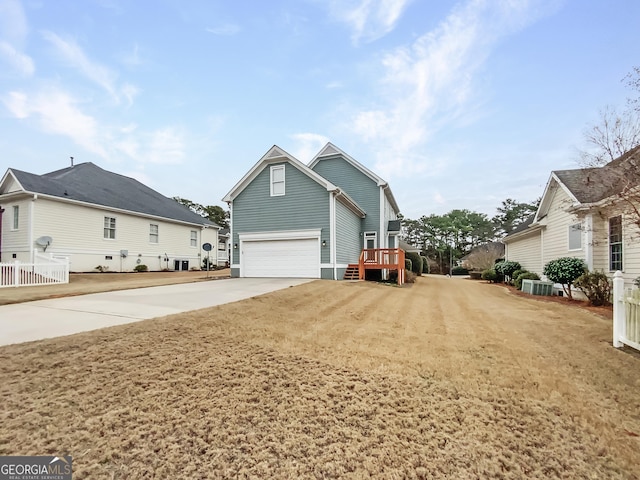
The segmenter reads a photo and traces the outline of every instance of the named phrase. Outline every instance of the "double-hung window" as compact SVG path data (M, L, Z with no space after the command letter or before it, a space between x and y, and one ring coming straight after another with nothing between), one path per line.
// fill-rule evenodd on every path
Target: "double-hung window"
M18 230L19 226L19 207L20 206L17 205L13 206L13 230Z
M112 217L104 217L104 239L116 239L116 218Z
M270 167L270 186L271 184L270 195L273 196L285 196L285 165L276 165Z
M190 246L193 247L197 247L197 231L193 231L193 229L190 233Z
M150 224L149 237L149 242L155 244L159 243L159 228L157 224Z
M582 248L582 228L580 222L575 224L569 225L568 240L568 250L578 250Z
M614 271L618 270L622 271L623 267L623 254L622 243L623 239L622 224L622 216L617 216L615 217L609 218L609 257L610 271Z

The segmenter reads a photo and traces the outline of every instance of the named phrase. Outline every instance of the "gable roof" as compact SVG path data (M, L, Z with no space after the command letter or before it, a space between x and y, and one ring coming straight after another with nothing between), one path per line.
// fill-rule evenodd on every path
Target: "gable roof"
M640 168L640 145L616 159L601 167L595 167L579 169L554 171L557 178L573 195L579 203L594 203L620 193L625 186L624 179L637 182L638 177L633 178L632 170L637 175L638 168Z
M48 196L67 201L78 202L121 210L193 224L213 226L218 225L193 212L186 207L152 189L132 178L107 171L90 162L86 162L42 175L38 175L15 169L9 169L0 184L4 184L12 176L24 192Z
M223 198L222 200L226 202L232 202L262 171L267 165L287 162L330 192L336 193L339 200L357 214L363 217L366 213L348 194L301 162L293 156L276 145L274 145L242 178Z
M391 190L388 183L383 179L360 163L339 148L334 145L329 141L312 160L309 164L309 168L313 169L323 158L339 155L345 159L348 163L375 182L379 186L383 188L389 201L396 212L401 212Z

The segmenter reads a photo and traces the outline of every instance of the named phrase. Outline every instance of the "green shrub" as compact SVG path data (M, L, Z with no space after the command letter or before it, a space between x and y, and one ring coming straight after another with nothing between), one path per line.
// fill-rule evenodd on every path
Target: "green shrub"
M147 266L143 264L139 264L134 267L134 271L137 272L148 272L148 268Z
M514 285L518 290L522 290L522 281L526 279L533 280L540 280L540 276L537 274L533 272L524 271L521 273L516 277L515 276Z
M524 269L521 268L513 272L512 277L513 280L515 281L519 275L523 273L528 272L528 270Z
M633 282L636 287L640 288L640 277L638 277L633 281L635 282Z
M468 275L469 271L465 268L461 266L457 266L452 268L451 275Z
M407 258L405 258L405 270L407 270L411 271L412 269L412 263L411 259Z
M551 281L562 284L563 289L569 298L572 298L571 286L576 279L586 272L586 266L583 260L573 257L562 257L551 261L546 264L543 271L544 275Z
M518 270L521 270L522 268L519 262L509 261L502 261L495 264L494 267L495 271L505 277L512 278L513 273Z
M95 269L102 273L104 273L108 271L109 270L109 266L103 265L98 265Z
M498 276L497 272L493 269L487 269L482 272L481 277L482 279L487 281L490 283L495 283L499 277Z
M603 271L596 271L591 273L587 272L584 273L574 281L574 285L582 291L587 297L591 305L596 306L601 306L610 304L610 302L612 291L612 283Z
M422 257L418 253L414 252L406 252L405 257L411 260L412 266L410 270L418 276L421 276L423 267L422 262Z
M422 264L423 266L422 273L429 274L430 272L428 259L426 256L422 256Z

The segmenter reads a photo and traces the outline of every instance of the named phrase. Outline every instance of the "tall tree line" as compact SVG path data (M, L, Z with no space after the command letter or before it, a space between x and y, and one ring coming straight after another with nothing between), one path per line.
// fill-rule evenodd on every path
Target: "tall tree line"
M420 248L425 255L438 263L441 271L447 270L447 266L471 251L474 247L497 240L510 232L536 211L540 199L533 202L525 203L508 198L497 209L497 214L491 218L487 215L466 209L455 209L443 215L433 214L416 219L402 218L402 236L410 244Z

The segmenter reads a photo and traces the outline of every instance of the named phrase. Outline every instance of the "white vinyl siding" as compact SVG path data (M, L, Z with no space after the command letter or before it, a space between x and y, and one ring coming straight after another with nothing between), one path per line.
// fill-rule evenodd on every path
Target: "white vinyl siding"
M270 166L270 172L271 190L270 192L271 196L281 196L285 195L285 165L278 165L276 166Z
M571 198L558 186L553 194L551 204L546 217L540 222L547 225L543 232L543 240L544 248L543 252L542 265L544 265L550 261L562 257L570 256L584 259L584 250L569 250L567 236L567 226L578 223L575 215L570 214L566 210L572 203Z
M580 223L576 223L568 226L568 250L578 250L582 248L582 227Z
M104 217L104 239L116 239L116 217Z
M509 241L506 248L507 254L507 260L519 262L524 269L537 273L541 276L543 267L541 260L542 251L541 250L541 239L540 232L538 231L528 236L513 241Z
M154 272L167 268L173 270L175 260L188 261L190 266L199 267L202 263L199 256L198 240L211 243L214 249L218 249L217 234L218 228L207 228L201 231L194 225L183 224L120 212L113 212L70 203L38 198L35 204L33 239L45 235L53 237L52 245L47 248L47 253L69 257L72 272L92 272L97 265L107 265L110 271L132 271L138 258ZM98 229L103 223L105 217L117 218L116 224L117 230L115 239L101 241L105 234ZM150 223L157 224L162 236L161 243L153 244L148 241ZM191 231L195 233L196 249L190 246ZM120 257L120 250L128 250L129 254L125 259ZM21 204L21 211L28 209ZM165 253L170 262L164 261ZM93 224L98 228L86 228ZM112 260L106 260L106 256L111 256ZM3 258L5 250L3 243Z

